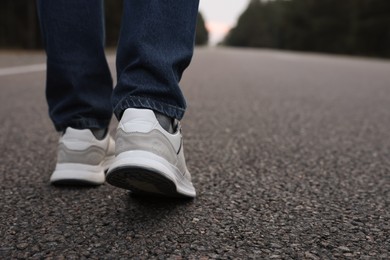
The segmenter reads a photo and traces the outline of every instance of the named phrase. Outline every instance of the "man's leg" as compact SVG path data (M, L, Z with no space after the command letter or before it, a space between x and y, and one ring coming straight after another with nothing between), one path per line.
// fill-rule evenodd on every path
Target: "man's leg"
M117 140L116 158L107 175L107 181L112 184L141 194L148 193L183 197L194 197L196 193L191 181L191 176L187 169L184 157L180 124L176 122L183 117L186 106L179 84L183 72L190 63L193 52L196 22L199 0L129 0L124 2L124 13L117 56L117 70L118 82L113 94L114 113L120 121L117 132Z
M104 52L104 38L103 7L102 0L38 0L38 10L44 43L47 54L47 70L46 93L50 116L57 130L62 131L69 127L81 129L86 128L107 128L112 115L112 108L110 100L112 89L112 81Z
M114 144L109 135L105 133L112 115L112 108L110 100L112 92L112 80L104 52L104 39L103 6L102 0L38 0L38 9L44 43L47 56L47 70L46 93L50 116L56 129L63 132L60 138L56 168L51 177L51 182L57 184L102 184L105 179L104 172L109 159L113 158Z
M193 54L195 31L199 0L125 0L124 5L124 12L117 56L117 73L118 83L113 94L114 112L119 119L126 108L148 108L179 120L183 117L186 106L179 84L182 74L189 64Z

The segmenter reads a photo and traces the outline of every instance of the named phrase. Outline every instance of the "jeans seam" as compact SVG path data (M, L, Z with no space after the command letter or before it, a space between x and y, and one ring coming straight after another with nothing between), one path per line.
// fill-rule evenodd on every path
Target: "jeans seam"
M68 127L78 128L82 129L101 128L107 128L111 120L112 119L104 119L106 120L100 119L102 120L91 118L83 118L81 119L74 119L67 122L61 123L56 123L54 124L57 131L61 131L66 129Z
M150 109L155 110L168 116L175 118L179 120L184 116L185 110L186 109L166 103L148 97L136 96L126 96L120 100L114 108L114 113L119 121L123 111L128 108L146 108Z

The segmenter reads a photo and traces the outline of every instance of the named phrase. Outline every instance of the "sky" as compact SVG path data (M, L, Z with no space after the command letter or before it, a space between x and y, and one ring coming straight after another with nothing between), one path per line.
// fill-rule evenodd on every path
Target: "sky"
M235 26L237 20L240 15L246 8L250 0L200 0L200 5L199 9L203 16L206 22L206 26L209 31L209 43L213 45L219 43L230 29Z

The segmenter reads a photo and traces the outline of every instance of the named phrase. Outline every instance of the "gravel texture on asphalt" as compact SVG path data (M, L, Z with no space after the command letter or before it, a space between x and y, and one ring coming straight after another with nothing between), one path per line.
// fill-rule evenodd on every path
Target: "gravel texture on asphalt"
M45 72L28 73L0 77L0 161L0 259L7 259L122 259L135 258L148 259L390 259L390 62L377 60L258 50L220 49L197 49L191 66L184 76L181 86L188 100L188 109L183 124L186 158L199 197L192 201L132 197L128 192L106 184L97 188L55 187L49 185L48 180L55 164L58 135L48 119L44 93ZM24 53L19 65L23 65L30 54ZM41 53L32 55L36 60L45 60ZM0 53L3 68L5 58L13 55ZM113 119L112 128L114 133L116 121Z

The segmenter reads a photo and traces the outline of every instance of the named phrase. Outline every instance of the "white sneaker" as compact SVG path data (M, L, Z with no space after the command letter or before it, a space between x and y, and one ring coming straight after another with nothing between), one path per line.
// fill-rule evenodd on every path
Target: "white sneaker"
M173 197L195 197L196 193L191 180L191 176L186 166L184 155L181 129L179 124L174 134L169 133L161 127L153 111L148 109L137 109L132 108L126 109L118 126L116 140L116 157L113 163L110 167L106 178L108 183L118 187L131 190L133 193L146 194L163 195Z
M68 127L62 136L59 141L58 154L56 167L49 181L54 184L59 184L70 185L74 184L99 185L105 183L105 172L114 158L115 150L115 143L108 133L105 138L101 140L96 139L92 132L88 129L80 130Z

